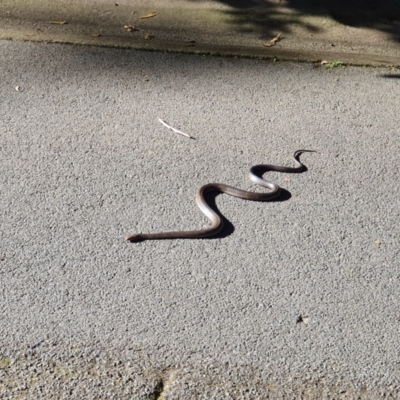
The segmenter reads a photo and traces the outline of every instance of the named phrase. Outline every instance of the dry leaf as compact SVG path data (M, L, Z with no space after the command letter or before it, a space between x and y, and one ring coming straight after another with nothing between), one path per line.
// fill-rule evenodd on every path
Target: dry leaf
M144 37L145 40L149 40L153 38L154 36L151 34L147 32Z
M51 24L60 25L68 24L68 22L67 21L55 20L56 21L52 21L48 22Z
M149 13L139 17L139 19L144 19L151 18L157 15L159 13L155 12L151 12Z
M328 63L328 61L324 60L322 60L320 64L323 65L329 64Z
M274 45L279 41L281 40L281 36L280 32L277 36L272 39L271 39L270 43L273 45Z
M268 42L263 45L266 47L270 47L275 46L276 43L281 40L281 35L279 32L279 34Z
M134 27L135 26L129 25L124 25L124 29L128 31L128 32L139 31L139 29Z
M98 33L93 32L95 33L91 33L91 36L94 37L99 37L102 35Z

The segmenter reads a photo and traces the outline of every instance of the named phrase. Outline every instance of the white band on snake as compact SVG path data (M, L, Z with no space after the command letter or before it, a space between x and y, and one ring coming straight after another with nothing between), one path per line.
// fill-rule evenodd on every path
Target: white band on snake
M269 193L261 193L251 192L239 189L220 183L212 183L204 185L197 190L196 197L196 201L200 209L204 214L212 223L210 227L205 229L189 231L176 231L153 233L138 233L129 235L126 239L131 242L137 242L147 240L190 238L196 239L214 236L221 232L223 228L223 220L218 214L211 209L205 199L207 193L215 191L228 194L243 199L255 201L267 201L278 197L282 189L277 184L265 180L257 175L257 171L273 171L289 173L298 173L304 171L305 167L299 160L299 156L305 152L314 152L310 150L296 150L293 156L297 167L289 167L264 164L253 166L250 170L249 177L251 181L263 187L271 189Z

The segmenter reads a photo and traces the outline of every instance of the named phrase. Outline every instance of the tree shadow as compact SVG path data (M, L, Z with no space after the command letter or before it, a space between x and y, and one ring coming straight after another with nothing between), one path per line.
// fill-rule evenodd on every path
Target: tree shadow
M230 7L234 10L225 12L234 18L234 22L238 27L238 31L243 32L259 31L262 37L266 38L278 32L290 33L290 26L298 25L312 32L318 32L320 28L304 21L304 16L329 16L341 24L354 27L371 28L390 34L394 40L400 41L400 0L383 0L379 1L373 0L286 0L215 0Z

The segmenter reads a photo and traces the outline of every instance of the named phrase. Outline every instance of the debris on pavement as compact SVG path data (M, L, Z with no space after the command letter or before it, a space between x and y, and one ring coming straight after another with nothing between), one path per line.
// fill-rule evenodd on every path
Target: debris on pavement
M155 36L153 35L148 32L146 32L144 36L144 39L146 40L150 40Z
M264 46L267 47L271 47L276 45L276 43L282 39L281 37L281 33L280 33L268 42L264 43Z
M331 68L340 67L344 67L345 65L346 64L341 61L338 60L332 61L326 64L326 66Z
M306 324L306 326L309 322L309 317L300 315L297 319L296 322L297 324L302 323Z
M139 31L139 29L129 24L125 25L124 24L124 29L129 32Z
M140 16L139 19L144 19L151 18L157 15L159 13L155 12L150 12L150 13Z
M183 132L176 129L169 125L164 121L162 119L158 118L158 121L166 127L176 133L184 136L188 138L194 139L195 138Z
M69 23L67 21L59 20L55 20L53 21L49 21L50 24L57 25L64 25Z

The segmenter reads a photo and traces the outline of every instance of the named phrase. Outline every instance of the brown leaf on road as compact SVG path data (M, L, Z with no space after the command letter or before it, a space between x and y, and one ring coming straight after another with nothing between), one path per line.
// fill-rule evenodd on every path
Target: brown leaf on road
M139 17L139 19L144 19L151 18L157 15L159 13L155 12L152 12L148 13L144 15Z
M139 29L134 27L135 26L129 25L124 25L124 29L128 31L128 32L139 31Z
M144 38L145 40L149 40L153 38L155 36L147 32L146 34L145 32Z
M67 21L55 20L53 21L49 21L50 24L59 25L69 24L68 23Z
M264 43L265 48L266 47L270 47L275 46L276 43L281 40L281 35L279 32L279 34L268 42Z

